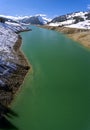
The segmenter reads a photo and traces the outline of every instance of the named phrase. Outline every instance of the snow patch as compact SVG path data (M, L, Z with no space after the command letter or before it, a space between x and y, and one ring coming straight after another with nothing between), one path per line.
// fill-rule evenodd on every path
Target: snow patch
M62 22L50 23L49 26L58 26L69 25L75 22L75 20L69 20Z
M65 27L75 28L86 29L90 29L90 20L85 20L87 21L79 22L79 23L66 26Z

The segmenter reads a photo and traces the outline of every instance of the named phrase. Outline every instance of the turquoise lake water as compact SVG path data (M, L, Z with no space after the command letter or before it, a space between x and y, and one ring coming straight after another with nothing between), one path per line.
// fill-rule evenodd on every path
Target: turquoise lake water
M32 26L32 31L28 32L25 32L21 34L23 39L22 49L31 65L32 65L32 69L31 70L28 74L17 97L16 97L14 102L12 105L12 109L18 114L18 118L14 117L13 119L9 119L18 129L19 130L89 130L90 128L90 50L86 49L79 44L71 40L65 36L57 32L39 28L37 27Z

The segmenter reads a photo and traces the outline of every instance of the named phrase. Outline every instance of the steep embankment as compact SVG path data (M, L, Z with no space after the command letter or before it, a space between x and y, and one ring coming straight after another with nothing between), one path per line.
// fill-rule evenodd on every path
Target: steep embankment
M84 46L90 48L90 30L84 29L71 28L67 27L59 27L53 26L49 26L45 25L47 26L39 26L47 29L48 29L57 31L65 34L72 39L80 43Z
M30 67L26 59L20 49L21 44L22 42L22 38L12 30L7 26L4 24L0 24L0 118L7 114L9 112L7 107L8 107L10 103L11 103L13 99L15 94L20 87ZM23 30L22 29L20 30L19 28L19 32Z

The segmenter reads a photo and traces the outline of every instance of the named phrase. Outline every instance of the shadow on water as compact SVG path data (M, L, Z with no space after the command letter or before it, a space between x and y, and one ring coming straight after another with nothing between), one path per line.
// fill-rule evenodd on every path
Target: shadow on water
M20 130L10 122L9 119L10 118L18 117L18 114L16 113L12 110L11 109L4 106L0 104L0 129L5 130Z

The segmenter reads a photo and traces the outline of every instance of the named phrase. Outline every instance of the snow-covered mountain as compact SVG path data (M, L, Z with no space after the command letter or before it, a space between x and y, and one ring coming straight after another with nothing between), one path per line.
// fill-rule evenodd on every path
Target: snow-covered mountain
M77 12L69 14L63 15L62 15L51 20L52 21L47 24L50 26L57 26L62 27L63 26L75 28L90 29L90 12L88 11L84 12Z
M8 22L8 21L12 23L14 22L15 23L31 24L38 25L44 25L46 24L50 26L57 26L61 27L63 26L73 28L79 28L86 29L90 29L90 12L88 11L84 12L77 12L71 13L64 15L63 15L56 17L53 19L52 20L47 18L46 15L39 14L34 16L19 16L15 17L11 16L0 15L0 17L5 18L5 21Z
M40 15L30 16L26 16L19 19L18 20L18 21L23 23L30 24L42 25L46 24L52 20L47 18L46 19L46 15L42 15L38 14Z
M38 25L36 24L42 25L46 24L52 20L47 18L46 19L46 15L38 14L39 15L31 16L19 16L15 17L11 16L0 15L0 17L2 17L6 19L7 20L12 21L19 22L27 24L34 24Z

